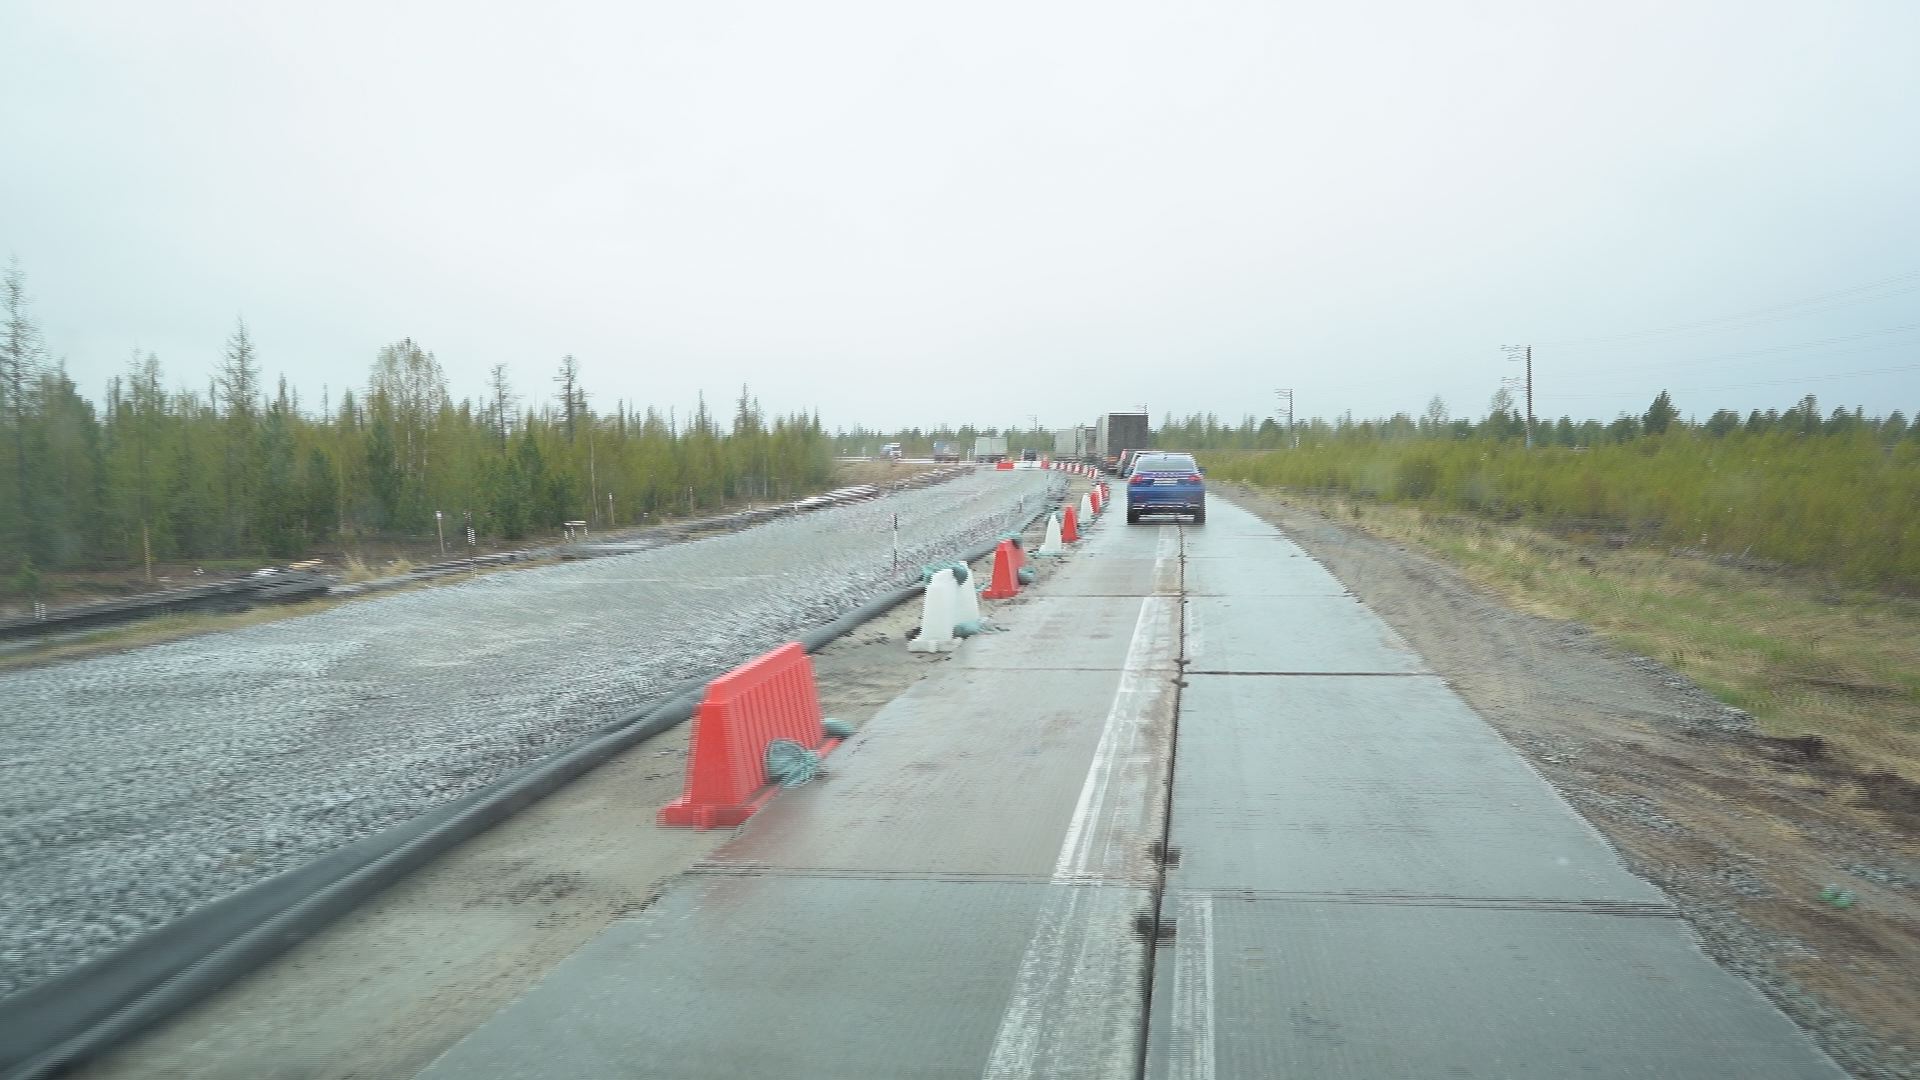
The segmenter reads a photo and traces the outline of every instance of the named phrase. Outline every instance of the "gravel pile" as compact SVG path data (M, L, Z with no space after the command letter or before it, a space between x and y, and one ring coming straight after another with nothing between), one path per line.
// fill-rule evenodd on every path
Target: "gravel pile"
M651 551L476 578L469 582L357 602L309 616L0 677L0 998L12 994L202 905L474 789L660 697L685 679L712 676L917 576L919 567L991 539L1039 507L1052 473L984 472L934 487L775 521L751 530ZM895 566L893 521L898 514L900 555Z

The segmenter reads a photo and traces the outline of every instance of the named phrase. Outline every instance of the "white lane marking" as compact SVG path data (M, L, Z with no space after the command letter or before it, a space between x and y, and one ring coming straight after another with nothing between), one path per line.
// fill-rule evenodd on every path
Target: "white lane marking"
M1176 927L1173 986L1171 1049L1168 1064L1168 1080L1212 1080L1215 1076L1213 914L1213 898L1207 894L1190 894L1183 899Z
M1164 668L1174 648L1173 605L1179 601L1169 596L1144 598L1119 681L1078 800L1066 832L1053 875L1055 884L1084 878L1091 866L1097 832L1110 844L1115 830L1096 828L1106 812L1114 775L1121 763L1131 761L1161 683L1169 675L1149 668L1157 656Z
M1157 538L1155 553L1155 578L1166 563L1179 557L1180 539L1177 526L1162 525Z
M1181 539L1177 526L1162 525L1156 540L1155 557L1156 561L1152 578L1154 592L1164 594L1176 594L1180 592L1179 560L1181 549Z
M1138 942L1132 939L1127 890L1087 886L1091 867L1108 865L1115 845L1142 840L1131 830L1115 827L1124 816L1109 806L1115 775L1125 765L1139 765L1137 750L1161 681L1173 662L1178 597L1144 597L1115 693L1055 865L1052 883L1024 955L983 1076L987 1080L1078 1075L1097 1077L1130 1075L1135 1064L1138 1019L1113 1005L1133 991L1139 977ZM1168 551L1164 535L1156 550L1156 575ZM1115 801L1139 808L1147 793Z

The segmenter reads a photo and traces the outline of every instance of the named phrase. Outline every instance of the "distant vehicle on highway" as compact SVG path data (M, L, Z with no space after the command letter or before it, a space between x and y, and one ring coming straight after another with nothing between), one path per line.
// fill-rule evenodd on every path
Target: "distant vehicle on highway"
M880 449L880 456L887 459L896 460L902 457L902 444L895 442L883 445Z
M1127 484L1127 522L1135 525L1147 514L1170 514L1190 515L1196 525L1204 524L1206 516L1206 492L1203 474L1192 455L1185 453L1147 452L1136 455Z
M1035 449L1029 448L1021 451L1021 460L1030 462L1039 460L1039 451Z
M1008 443L1006 437L991 437L981 436L976 438L972 459L979 462L997 462L1007 457L1008 451Z
M1148 447L1152 440L1149 415L1143 411L1106 413L1098 417L1095 424L1093 454L1100 465L1108 472L1115 475L1124 475L1120 468L1123 455L1130 450L1139 451Z
M960 449L957 444L949 441L935 441L932 448L932 458L937 463L949 463L958 462L961 457Z

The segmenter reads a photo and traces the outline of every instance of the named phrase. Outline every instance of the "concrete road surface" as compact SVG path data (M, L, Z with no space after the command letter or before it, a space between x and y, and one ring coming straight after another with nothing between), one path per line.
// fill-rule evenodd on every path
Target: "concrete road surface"
M831 757L825 781L785 794L650 909L612 927L422 1073L423 1077L1367 1077L1837 1077L1843 1074L1757 992L1707 959L1656 888L1626 872L1608 846L1342 584L1268 525L1216 498L1209 526L1128 525L1110 514L1039 589L991 610L1011 631L971 640Z

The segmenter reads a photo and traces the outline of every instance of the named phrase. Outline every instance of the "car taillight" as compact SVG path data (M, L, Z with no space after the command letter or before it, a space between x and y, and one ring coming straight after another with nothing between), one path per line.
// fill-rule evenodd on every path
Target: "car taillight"
M1151 483L1150 478L1137 474L1130 478L1130 485L1135 486L1142 486Z
M1193 483L1197 484L1203 482L1203 478L1199 473L1189 475L1186 479L1187 483Z

